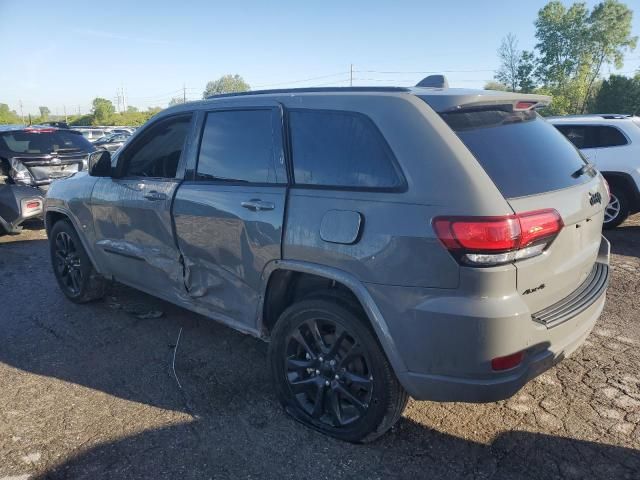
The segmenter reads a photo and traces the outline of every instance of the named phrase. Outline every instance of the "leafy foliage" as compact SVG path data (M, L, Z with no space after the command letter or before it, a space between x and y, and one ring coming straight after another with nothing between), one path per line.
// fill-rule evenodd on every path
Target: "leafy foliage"
M600 113L640 114L640 72L632 78L618 75L611 75L608 80L604 80L590 106L590 110Z
M233 75L229 74L223 76L216 80L208 82L203 93L203 98L206 98L212 95L227 93L243 92L250 90L250 86L243 79L240 75L237 74Z
M8 105L4 103L0 103L0 124L18 124L22 123L21 117L14 111L10 110Z
M504 91L509 91L509 87L506 85L502 83L495 81L487 81L484 87L485 90Z
M111 119L115 112L115 107L111 101L100 97L98 97L93 100L92 104L93 122L94 125L105 125L109 123Z

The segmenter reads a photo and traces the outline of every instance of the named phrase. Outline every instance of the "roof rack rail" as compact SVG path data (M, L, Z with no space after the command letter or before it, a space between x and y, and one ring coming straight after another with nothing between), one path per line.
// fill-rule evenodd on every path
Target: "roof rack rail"
M410 92L410 89L405 87L397 87L391 86L387 87L381 86L358 86L356 87L316 87L298 88L280 89L260 90L212 95L205 98L208 99L212 99L230 97L257 95L280 94L285 94L289 93L293 94L300 93L320 93L343 92Z

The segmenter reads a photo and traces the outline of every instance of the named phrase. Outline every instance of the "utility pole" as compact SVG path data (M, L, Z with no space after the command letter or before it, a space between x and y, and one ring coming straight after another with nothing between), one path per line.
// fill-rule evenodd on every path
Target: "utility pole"
M116 109L117 113L120 113L120 91L117 87L116 92L116 104L117 102Z
M78 115L81 116L81 108L79 104L78 107Z
M19 101L19 106L21 115L22 123L23 125L25 122L24 120L23 105L21 98Z
M353 64L350 64L350 87L353 86Z
M66 105L64 105L63 108L64 115L65 119L65 123L67 123L68 120L66 110Z
M186 85L187 84L183 83L183 103L186 103Z
M126 112L127 109L126 94L124 87L122 87L122 91L123 107L123 112Z

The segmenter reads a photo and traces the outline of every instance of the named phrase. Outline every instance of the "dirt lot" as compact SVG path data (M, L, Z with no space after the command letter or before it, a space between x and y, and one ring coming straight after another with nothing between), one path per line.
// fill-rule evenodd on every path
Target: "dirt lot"
M397 428L372 445L358 446L335 441L302 427L282 413L274 397L266 367L266 345L199 316L119 285L113 286L104 301L79 307L65 300L57 288L49 266L46 238L43 230L28 230L17 236L0 239L0 480L36 478L301 478L318 479L349 478L612 478L640 479L640 217L609 234L613 250L613 275L605 312L585 345L561 365L541 376L508 401L482 405L411 402ZM170 366L179 329L183 330L176 357L176 371L183 389L179 388Z

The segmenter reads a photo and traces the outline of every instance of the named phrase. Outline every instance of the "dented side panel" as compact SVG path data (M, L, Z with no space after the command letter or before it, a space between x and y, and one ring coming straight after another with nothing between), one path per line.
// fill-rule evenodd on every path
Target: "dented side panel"
M286 190L284 186L260 186L220 185L203 182L185 182L177 192L174 205L174 218L179 247L184 257L185 283L188 293L196 303L222 316L234 319L251 329L257 329L257 311L263 287L262 273L266 264L281 257L281 246ZM272 209L255 211L242 204L257 198L268 204Z
M180 257L173 234L171 211L172 198L179 184L178 180L132 179L122 179L102 178L95 186L92 197L92 206L96 236L95 250L100 262L104 265L104 271L117 279L150 292L171 291L177 294L181 293L183 270Z

